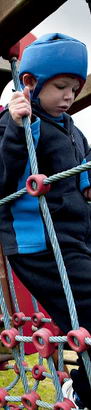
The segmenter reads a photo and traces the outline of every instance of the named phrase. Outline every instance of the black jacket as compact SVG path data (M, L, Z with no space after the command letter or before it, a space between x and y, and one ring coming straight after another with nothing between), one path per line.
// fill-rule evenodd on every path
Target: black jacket
M91 227L91 209L83 195L80 191L80 176L72 176L66 179L61 180L52 184L51 191L45 196L51 213L55 229L62 249L65 247L79 247L87 252L91 252L87 245L87 237ZM42 173L48 176L69 169L82 163L84 156L87 160L91 160L91 151L85 138L79 129L75 128L73 121L69 115L65 114L64 117L64 128L55 122L42 117L40 124L40 134L36 150L39 170L39 173ZM0 146L0 186L1 198L19 189L19 181L23 179L28 160L28 155L24 130L22 127L18 127L9 115L8 110L6 110L4 114L1 115L0 126L0 135L1 139ZM33 249L33 243L31 246L31 250L29 250L29 246L26 245L28 238L31 244L32 238L32 231L27 233L27 225L24 224L24 212L27 213L26 200L23 195L20 211L20 214L22 229L26 233L25 238L25 249L19 249L17 236L15 226L17 223L17 213L12 212L12 202L6 205L0 206L0 217L1 221L0 228L0 239L2 243L5 254L22 253L29 253L46 249L46 246L50 246L49 240L45 226L43 235L45 236L43 247L39 247L41 233L36 228L36 232L35 232L38 243L38 247ZM30 175L30 170L28 166L28 171ZM34 226L35 224L35 214L34 216ZM32 221L33 219L33 211L32 213ZM22 206L23 208L23 215L22 212Z

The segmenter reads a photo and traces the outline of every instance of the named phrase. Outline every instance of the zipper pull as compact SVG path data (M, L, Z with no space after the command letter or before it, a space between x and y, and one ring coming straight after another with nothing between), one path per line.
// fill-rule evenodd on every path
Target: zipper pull
M75 139L73 134L71 134L71 139L73 144L75 145Z

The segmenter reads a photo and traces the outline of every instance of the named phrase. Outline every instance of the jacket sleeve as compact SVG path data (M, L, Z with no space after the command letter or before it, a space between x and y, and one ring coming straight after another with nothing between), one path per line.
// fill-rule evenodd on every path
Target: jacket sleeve
M80 191L83 192L85 188L87 188L91 186L91 169L90 169L86 171L84 171L81 173L80 174ZM86 139L82 133L81 133L83 140L84 148L85 152L85 156L82 162L82 164L87 164L85 163L91 161L91 148L88 143Z
M25 137L25 132L23 127L19 127L13 120L9 113L8 116L7 121L4 120L4 114L3 117L0 121L0 198L2 198L16 191L18 182L19 177L20 178L24 171L26 164L28 155Z

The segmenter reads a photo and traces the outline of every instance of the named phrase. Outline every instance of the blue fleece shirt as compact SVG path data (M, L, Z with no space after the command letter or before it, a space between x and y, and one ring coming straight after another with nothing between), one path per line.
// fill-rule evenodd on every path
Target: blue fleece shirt
M37 197L30 196L30 195L26 193L22 199L22 196L14 202L11 208L11 210L13 217L13 227L15 232L17 244L18 244L18 253L33 253L39 251L45 250L46 248L46 241L45 237L44 226L41 214L40 212L39 201ZM40 135L40 119L36 117L36 121L31 125L31 129L34 142L35 150L37 147ZM17 190L21 190L26 184L26 181L30 174L31 174L30 159L28 158L24 174L23 175L20 179L18 185ZM59 118L55 118L48 115L46 115L46 118L52 118L57 123L62 123L59 125L63 126L63 116L62 114ZM25 234L26 236L26 241L25 240ZM30 238L30 234L31 236L31 241ZM26 208L26 212L25 214L25 210ZM26 235L26 231L27 231L27 235Z
M46 248L46 243L45 238L44 227L39 207L39 202L37 197L30 196L30 195L26 193L23 197L22 199L22 195L20 198L13 202L13 204L11 208L11 210L13 217L13 227L15 232L17 244L18 246L18 253L33 253L41 250L45 250ZM35 122L31 125L31 129L35 147L36 150L40 134L40 120L38 117ZM30 168L30 161L28 157L28 159L24 173L23 175L20 179L18 185L17 190L19 190L25 187L27 178L28 178L31 173ZM25 210L26 208L26 212L25 214ZM25 237L26 235L26 239L25 241ZM26 234L27 231L27 236Z
M80 173L80 191L83 192L84 190L85 189L89 187L90 187L90 183L89 178L88 171L83 171L85 172ZM84 159L82 162L82 164L85 164L87 162L85 158Z

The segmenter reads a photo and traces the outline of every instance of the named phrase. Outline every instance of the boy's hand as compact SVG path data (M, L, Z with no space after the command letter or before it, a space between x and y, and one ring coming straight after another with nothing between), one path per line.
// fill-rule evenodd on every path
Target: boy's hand
M11 100L8 105L9 107L9 111L13 119L17 124L17 125L22 126L22 117L25 116L30 116L31 119L32 109L31 111L30 97L29 88L25 86L24 91L18 91L14 92L13 96L12 96Z
M91 187L87 187L89 188L85 188L83 194L87 200L91 200Z

